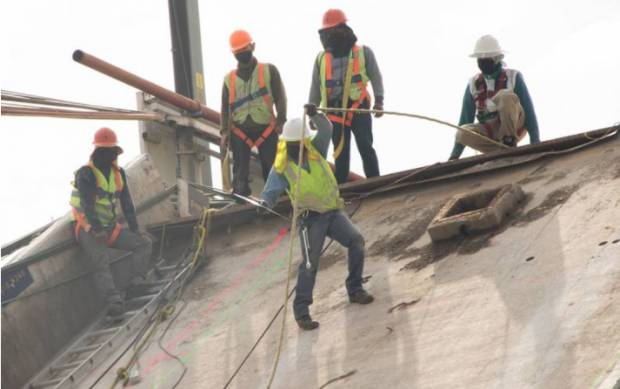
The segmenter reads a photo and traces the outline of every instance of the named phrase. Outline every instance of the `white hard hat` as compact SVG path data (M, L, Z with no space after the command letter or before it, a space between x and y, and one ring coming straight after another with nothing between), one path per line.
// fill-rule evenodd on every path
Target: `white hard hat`
M489 58L501 56L505 53L501 48L497 39L491 35L484 35L478 39L475 45L474 52L469 56L476 58Z
M289 120L285 123L283 127L283 131L280 138L286 141L300 141L302 136L302 130L303 132L303 137L306 138L310 137L311 133L307 125L305 127L301 118L294 118Z

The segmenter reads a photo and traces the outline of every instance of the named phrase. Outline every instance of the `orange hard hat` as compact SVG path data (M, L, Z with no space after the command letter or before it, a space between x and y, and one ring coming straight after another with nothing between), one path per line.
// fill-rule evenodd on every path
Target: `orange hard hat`
M323 14L322 29L328 29L347 22L347 18L343 11L339 9L330 9Z
M229 41L231 49L233 53L237 52L243 49L249 45L253 42L252 38L248 32L244 30L235 30L230 36Z
M113 147L118 149L119 154L123 152L122 148L118 144L117 136L114 131L107 127L103 127L98 130L95 134L93 144L95 148L104 147L111 148Z

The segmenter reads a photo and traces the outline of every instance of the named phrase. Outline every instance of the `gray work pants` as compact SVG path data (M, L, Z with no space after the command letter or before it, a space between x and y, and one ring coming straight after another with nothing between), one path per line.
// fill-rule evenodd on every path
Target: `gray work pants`
M457 131L456 138L456 142L472 148L484 153L496 151L504 149L499 146L484 140L490 135L493 140L501 142L504 136L513 136L518 142L522 139L527 131L524 130L525 116L524 111L516 94L506 89L502 89L491 99L497 108L498 115L498 119L487 124L491 134L486 133L488 130L480 123L465 124L461 127L468 129L484 136L480 137L461 131Z
M362 289L362 278L364 263L364 238L345 213L339 209L321 214L314 213L300 220L300 239L302 243L302 253L303 259L299 266L296 294L293 304L294 315L297 320L309 314L309 307L313 302L313 291L319 264L319 258L327 235L348 249L348 276L346 280L346 287L349 295ZM309 254L311 268L307 270L305 254L301 237L301 230L304 226L308 228Z
M83 230L80 230L78 242L80 246L87 254L95 270L94 275L94 279L95 287L100 296L108 303L121 300L120 292L116 286L110 267L110 263L113 259L110 248L106 244L95 239L93 235ZM145 276L149 267L149 261L151 254L152 242L147 238L139 234L123 228L120 233L116 241L111 247L113 248L132 252L132 277L139 276Z

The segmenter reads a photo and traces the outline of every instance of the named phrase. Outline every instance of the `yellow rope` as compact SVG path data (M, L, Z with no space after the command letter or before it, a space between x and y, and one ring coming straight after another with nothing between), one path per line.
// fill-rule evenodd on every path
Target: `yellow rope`
M293 201L293 212L292 223L290 232L291 234L288 259L288 264L286 276L286 285L284 291L284 295L282 321L278 344L276 355L270 378L267 387L269 389L273 383L281 355L281 351L284 339L287 312L290 283L290 274L292 266L293 250L295 241L297 222L299 215L298 201ZM300 187L303 165L304 145L305 143L306 119L305 111L302 120L302 136L300 142L300 147L298 163L299 171L296 181L296 190L295 199L299 199L300 191Z
M390 115L408 117L426 120L448 126L475 136L504 149L510 149L510 147L469 129L459 126L434 118L422 115L392 111L388 111L369 109L354 109L346 108L348 109L336 108L317 108L317 110L328 112L342 112L365 113L382 113L386 115Z

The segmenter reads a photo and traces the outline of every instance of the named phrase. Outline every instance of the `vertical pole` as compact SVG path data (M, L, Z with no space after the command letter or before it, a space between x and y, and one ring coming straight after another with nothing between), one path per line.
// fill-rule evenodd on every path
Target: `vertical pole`
M173 61L176 92L205 104L206 103L204 83L198 0L168 0L169 7ZM180 158L180 169L181 177L191 182L195 182L207 185L212 185L210 158L196 158L196 154L190 153L194 150L191 132L181 128L178 133ZM197 172L202 172L201 177L197 176Z

